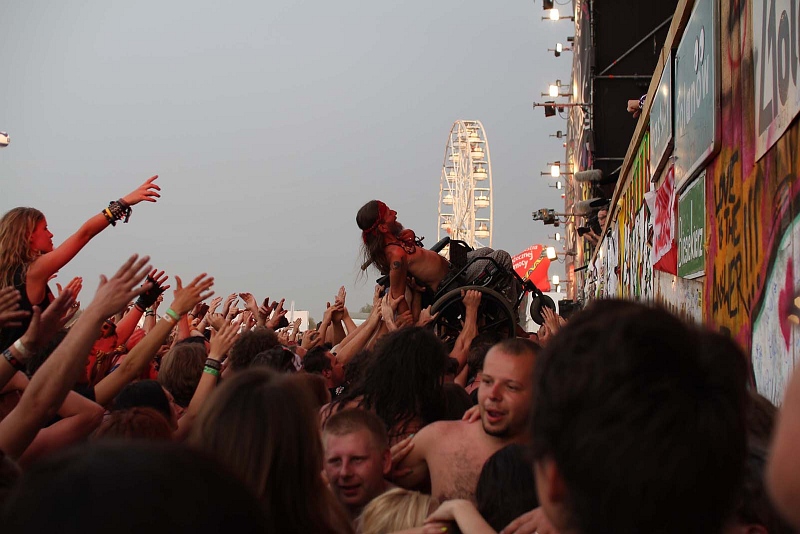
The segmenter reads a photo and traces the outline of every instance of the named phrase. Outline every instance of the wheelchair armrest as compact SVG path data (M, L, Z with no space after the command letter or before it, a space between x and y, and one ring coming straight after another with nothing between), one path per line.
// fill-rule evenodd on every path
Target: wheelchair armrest
M446 236L440 240L430 248L430 250L437 253L441 252L442 249L450 243L450 236Z

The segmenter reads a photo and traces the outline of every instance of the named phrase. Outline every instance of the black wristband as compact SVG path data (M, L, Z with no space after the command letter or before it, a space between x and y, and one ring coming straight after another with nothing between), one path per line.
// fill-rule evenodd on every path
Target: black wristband
M207 366L218 371L221 371L222 367L220 362L216 360L209 358L205 361L205 366Z

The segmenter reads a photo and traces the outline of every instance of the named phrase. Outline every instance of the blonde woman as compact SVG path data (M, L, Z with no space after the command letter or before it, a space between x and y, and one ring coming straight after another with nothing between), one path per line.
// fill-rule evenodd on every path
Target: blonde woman
M35 305L43 311L55 297L47 285L48 280L74 257L96 235L110 225L114 225L121 220L128 222L133 206L143 201L154 202L159 198L160 187L155 183L157 176L153 176L131 193L115 201L110 202L109 206L90 218L73 234L57 247L53 246L53 235L48 228L47 221L43 213L35 208L20 207L10 210L0 220L0 287L14 286L20 293L19 308L30 313ZM30 321L29 315L19 326L3 328L0 332L0 350L6 348L24 333Z

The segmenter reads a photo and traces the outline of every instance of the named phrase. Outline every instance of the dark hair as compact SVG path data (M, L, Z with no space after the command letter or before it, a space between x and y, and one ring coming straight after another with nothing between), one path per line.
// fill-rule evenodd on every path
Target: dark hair
M748 447L748 452L745 464L744 479L738 497L738 504L734 516L735 521L743 525L755 524L764 526L769 534L790 534L796 531L783 521L769 500L764 481L767 452L761 445L750 443Z
M279 345L278 339L274 330L266 328L255 328L241 334L232 347L229 354L231 369L235 371L243 370L250 366L254 357L260 353L273 348Z
M160 412L153 408L141 407L132 407L127 409L114 411L104 419L100 426L96 429L92 436L93 439L119 439L132 440L136 439L155 440L164 440L168 441L172 439L172 431L168 419Z
M331 394L327 387L326 380L320 375L308 373L296 373L295 376L297 380L305 385L310 393L313 400L315 410L318 411L324 406L328 404L331 400Z
M161 384L154 380L141 380L126 385L115 398L113 402L113 411L122 410L135 407L147 407L152 408L158 411L168 419L172 419L172 411L169 400Z
M333 369L330 359L327 355L328 349L318 346L308 351L303 360L303 368L307 373L322 374L324 371Z
M745 447L746 360L738 346L725 337L689 326L662 309L619 300L600 300L574 316L544 348L535 368L534 400L531 433L534 458L552 457L567 487L568 511L577 529L584 534L607 532L610 524L617 533L697 533L720 532L724 520L729 517L742 476Z
M346 409L336 413L326 420L323 429L323 433L329 433L337 436L341 436L364 430L368 431L373 438L378 449L382 450L389 447L389 440L385 424L373 413L365 410L357 409Z
M484 464L477 483L475 497L478 510L483 518L498 532L519 516L539 506L533 471L533 458L529 449L519 444L512 444L504 447L493 454Z
M294 364L295 355L291 350L279 345L255 355L251 361L250 368L255 367L264 366L282 373L295 373L297 370Z
M748 433L750 437L755 439L765 447L770 443L775 424L775 420L777 413L777 408L764 396L750 389L748 393L749 400L746 413L746 418Z
M200 380L207 355L204 345L196 343L187 344L178 344L173 347L164 355L159 369L158 380L173 396L177 405L187 408Z
M424 425L441 419L444 407L442 388L447 356L443 343L431 331L417 327L410 327L392 332L379 339L373 351L372 357L367 360L361 379L334 401L335 412L356 401L362 408L374 411L389 429L390 439L405 433L406 425L419 418Z
M194 336L190 336L183 339L177 342L176 345L189 344L202 344L205 348L205 343L208 341L205 336L200 336L196 335Z
M469 352L467 358L467 364L469 367L468 382L474 380L478 372L482 371L485 358L489 350L494 344L498 342L497 336L492 333L481 333L471 341Z
M364 370L368 362L372 357L372 352L367 349L363 349L355 354L352 359L348 362L344 369L345 373L345 388L348 389L350 385L355 384L361 380L363 375Z
M370 265L374 265L382 274L386 274L390 271L384 251L383 237L380 233L374 230L365 234L364 231L373 228L379 217L379 201L375 200L371 200L362 206L359 210L356 216L356 222L358 226L362 231L361 249L362 255L362 261L361 270L365 271Z
M454 421L461 420L465 412L474 405L470 396L461 385L452 382L444 384L442 390L444 401L444 409L442 419Z
M154 525L168 526L173 534L210 534L229 530L234 519L237 533L244 534L268 532L267 525L259 503L240 481L208 456L177 444L109 441L86 444L53 455L37 463L27 470L7 500L0 519L6 533L32 533L55 532L70 534L97 534L111 532L123 534L135 534L151 530ZM210 505L210 495L223 496Z
M265 532L297 533L330 533L344 516L331 493L327 489L321 475L323 456L318 417L308 386L296 375L285 375L263 368L253 368L238 373L222 382L215 392L213 400L203 406L190 433L189 442L214 455L242 479L261 500L270 523Z

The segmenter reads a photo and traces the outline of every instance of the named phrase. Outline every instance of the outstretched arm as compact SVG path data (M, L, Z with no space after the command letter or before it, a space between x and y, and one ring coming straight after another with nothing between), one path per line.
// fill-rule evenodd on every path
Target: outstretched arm
M482 294L476 290L461 290L462 300L465 307L465 315L462 330L457 338L450 356L458 361L458 370L456 374L460 373L466 364L470 346L472 342L477 335L477 316Z
M41 303L45 295L45 289L48 279L65 265L95 236L110 224L106 216L101 212L87 220L79 229L54 250L39 257L30 266L26 276L26 280L28 297L32 303ZM135 190L121 199L131 207L143 201L154 202L160 197L159 192L160 188L155 182L157 175L149 179Z
M134 254L109 281L103 275L94 299L74 325L61 343L34 376L18 404L4 420L0 421L0 449L12 458L18 458L30 444L43 424L56 412L85 367L85 361L104 319L123 309L130 300L146 289L137 287L150 268L146 266L149 257L139 258Z
M130 352L117 369L102 379L95 387L95 398L97 403L104 406L109 404L124 387L138 376L148 365L168 336L174 325L174 319L166 312L152 329ZM186 315L199 302L213 295L209 290L213 285L214 279L206 276L204 272L195 278L189 285L183 288L180 278L176 276L177 287L174 293L176 297L168 309L180 316Z

